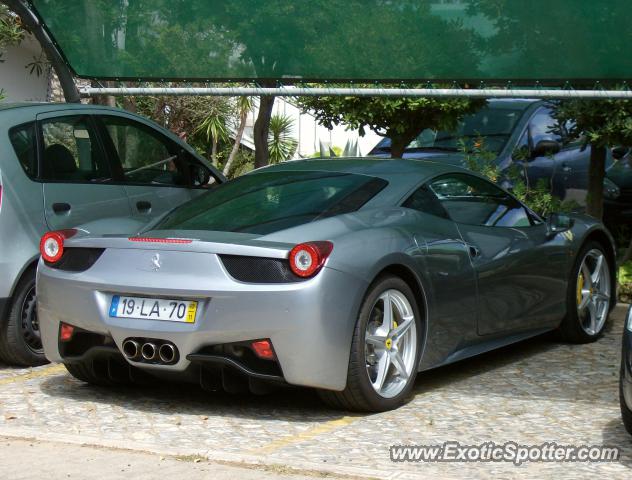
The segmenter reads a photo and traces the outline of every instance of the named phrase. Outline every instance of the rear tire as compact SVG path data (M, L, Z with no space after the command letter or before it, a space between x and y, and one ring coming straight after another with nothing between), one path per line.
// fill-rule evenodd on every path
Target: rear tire
M320 390L319 395L324 402L335 409L363 412L380 412L394 409L404 404L414 385L420 358L421 340L423 334L421 317L413 291L401 278L389 275L378 278L369 288L360 310L352 340L346 388L342 392ZM387 322L384 312L387 299L392 308L392 329L382 331ZM398 326L407 328L398 334ZM383 337L384 346L377 341ZM381 368L382 362L387 365L385 369Z
M571 343L581 344L594 342L602 335L608 320L608 316L614 301L613 296L615 291L612 287L611 265L608 260L608 256L602 244L598 242L592 241L587 243L580 249L570 274L567 296L567 313L559 328L562 340ZM602 267L599 281L593 283L592 278L594 272L591 268L595 268L600 256L605 267ZM594 323L590 320L594 317L598 319ZM607 299L603 298L603 294L607 294ZM591 277L590 281L585 279Z
M0 319L0 359L9 364L19 366L38 366L48 363L42 347L36 308L35 285L35 269L29 269L24 275L16 287L8 313L5 318Z

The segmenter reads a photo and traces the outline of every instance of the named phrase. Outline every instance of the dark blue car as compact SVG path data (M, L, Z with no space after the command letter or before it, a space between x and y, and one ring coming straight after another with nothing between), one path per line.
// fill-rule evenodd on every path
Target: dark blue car
M481 136L484 140L486 150L496 154L499 167L504 170L515 163L525 161L529 183L533 185L542 178L550 182L554 194L564 200L574 200L581 205L585 205L588 183L588 175L590 159L590 145L584 148L581 141L568 139L566 125L560 126L552 115L552 105L548 102L525 99L490 100L487 105L476 113L465 117L454 131L441 131L425 130L406 149L404 158L422 158L458 164L463 164L463 155L460 151L459 142L463 140L470 146ZM621 157L618 161L609 153L607 161L607 176L604 186L606 220L617 221L624 219L632 219L632 167L626 150L616 149L615 156ZM385 138L368 154L374 156L390 156L390 139Z

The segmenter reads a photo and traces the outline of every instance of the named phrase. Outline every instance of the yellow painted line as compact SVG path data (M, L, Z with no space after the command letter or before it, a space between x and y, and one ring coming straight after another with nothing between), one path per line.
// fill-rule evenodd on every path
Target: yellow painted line
M2 386L14 383L25 381L36 378L45 377L61 373L66 371L65 367L60 364L56 364L50 366L41 368L37 370L32 370L28 373L2 378L0 378L0 386Z
M355 422L358 417L345 416L339 419L329 421L302 432L275 440L260 448L253 450L248 453L258 455L265 454L269 454L282 448L309 440L320 435L325 434L351 424Z

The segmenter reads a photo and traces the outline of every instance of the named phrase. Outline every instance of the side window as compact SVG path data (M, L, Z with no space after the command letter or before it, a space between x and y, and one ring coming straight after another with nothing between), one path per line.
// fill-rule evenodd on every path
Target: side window
M86 116L70 116L45 120L41 124L43 144L42 167L42 179L69 182L84 182L103 181L112 178L109 166L105 160L99 147L95 132Z
M554 140L563 143L563 133L564 128L558 124L557 120L552 117L550 108L541 108L531 119L529 128L530 132L532 145L535 146L540 140Z
M9 135L10 140L19 161L26 174L32 178L37 177L37 159L36 146L35 123L28 124L16 127L10 130Z
M447 213L435 195L429 189L428 185L424 185L418 189L404 202L402 206L408 208L416 210L421 212L443 218L449 218Z
M145 125L123 118L111 116L102 116L101 119L111 141L111 145L118 157L123 171L119 172L125 182L135 184L143 184L177 186L188 186L187 176L185 171L187 167L181 164L178 155L179 149L177 145Z
M514 149L512 153L512 159L515 161L525 161L529 160L531 151L529 143L529 131L530 130L526 129L516 144Z
M429 188L436 196L443 207L448 213L451 219L458 223L495 227L526 227L532 224L526 209L517 201L501 189L489 182L466 174L453 174L437 178L429 183Z

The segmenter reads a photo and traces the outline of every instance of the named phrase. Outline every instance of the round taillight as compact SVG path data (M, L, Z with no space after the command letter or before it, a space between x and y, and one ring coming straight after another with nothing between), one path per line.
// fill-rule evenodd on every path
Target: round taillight
M51 263L55 263L61 259L64 249L64 235L59 232L47 232L42 238L40 242L40 252L44 261Z
M291 270L297 275L305 278L315 275L322 267L333 249L333 243L326 241L320 241L316 242L309 242L300 244L296 246L290 251L289 260Z

